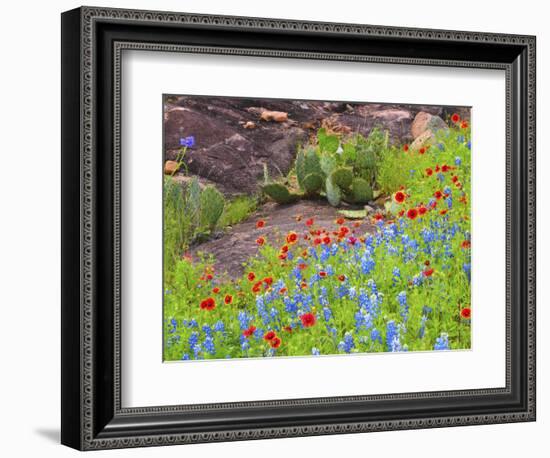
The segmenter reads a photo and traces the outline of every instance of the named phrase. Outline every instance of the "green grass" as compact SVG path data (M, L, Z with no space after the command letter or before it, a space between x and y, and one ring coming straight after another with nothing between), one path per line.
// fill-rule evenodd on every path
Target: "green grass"
M219 223L220 227L225 227L234 225L243 221L256 210L258 203L257 198L253 196L243 195L235 197L235 198L227 203L225 207Z

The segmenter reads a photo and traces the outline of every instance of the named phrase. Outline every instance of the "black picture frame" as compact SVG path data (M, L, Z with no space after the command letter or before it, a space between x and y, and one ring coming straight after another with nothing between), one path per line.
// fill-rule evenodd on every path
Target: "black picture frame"
M62 444L84 450L406 429L528 421L535 419L535 37L529 36L238 17L83 7L62 13ZM125 49L342 60L453 67L494 68L506 71L506 191L507 195L506 232L506 366L506 388L290 400L134 408L121 408L120 321L120 92L120 52Z

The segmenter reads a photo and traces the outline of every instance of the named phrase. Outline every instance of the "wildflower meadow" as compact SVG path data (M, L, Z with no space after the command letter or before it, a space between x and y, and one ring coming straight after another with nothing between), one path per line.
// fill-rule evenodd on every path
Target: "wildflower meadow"
M471 132L469 122L456 114L445 120L449 127L435 131L431 139L422 146L390 142L382 124L368 136L321 129L298 148L295 166L281 180L265 175L262 193L228 198L212 185L201 186L184 167L186 152L201 140L192 136L182 138L177 167L165 177L164 356L166 361L293 356L345 355L355 353L468 350L471 344L471 236L470 207ZM246 248L253 251L236 277L216 265L216 257L206 252L189 256L189 249L217 236L222 244L225 232L244 221L252 221L253 240ZM292 230L282 229L265 235L272 222L269 215L258 217L255 211L266 202L274 202L291 213L293 202L308 198L336 208L334 220L319 222L316 215L296 219ZM190 178L186 188L174 184L174 170ZM317 171L303 173L308 163Z

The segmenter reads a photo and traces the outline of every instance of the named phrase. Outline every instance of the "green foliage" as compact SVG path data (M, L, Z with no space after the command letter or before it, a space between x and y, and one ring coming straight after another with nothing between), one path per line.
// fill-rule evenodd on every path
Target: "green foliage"
M214 229L224 210L225 200L222 194L213 186L207 186L202 191L200 195L200 217L201 225L211 230Z
M350 187L352 183L353 177L353 171L351 168L343 167L339 167L334 170L330 176L332 183L341 188L346 189Z
M373 199L373 193L372 188L368 182L364 179L358 177L353 179L350 192L345 195L350 201L351 203L360 204L364 204Z
M336 207L340 205L342 198L342 192L340 188L336 185L334 185L330 177L326 177L325 190L327 198L330 205Z
M304 191L309 194L313 194L317 193L322 189L323 185L323 178L320 174L316 173L311 173L306 175L304 179L303 185L304 187Z
M310 147L304 150L298 150L295 166L296 176L300 189L307 194L315 194L323 189L323 183L324 175L321 164L321 160L315 149Z
M324 154L320 156L320 165L323 172L326 176L329 176L336 167L337 165L337 161L332 155Z
M322 170L321 168L319 156L314 148L310 148L305 151L305 155L303 172L304 180L307 175L312 174L317 174L322 175Z
M182 185L171 177L167 175L164 180L163 193L164 197L163 226L164 270L165 281L169 281L173 277L175 265L189 246L207 238L213 230L235 224L245 219L256 209L257 203L255 197L245 196L240 196L231 201L226 203L225 199L214 186L209 186L202 191L197 178L193 177L186 185ZM220 217L220 207L222 212Z
M357 152L355 146L352 142L348 142L343 144L342 149L342 160L344 163L353 164L356 160L357 156Z
M164 219L163 230L164 268L165 276L169 275L175 263L186 248L188 242L192 236L193 232L193 223L192 218L186 216L186 208L192 214L191 210L187 202L186 196L179 184L170 177L165 177L163 190L164 198L164 210L163 215Z
M219 222L220 227L232 226L244 220L257 209L257 200L254 196L242 195L226 203L224 210Z
M334 154L338 149L340 142L338 137L333 135L327 135L326 129L322 128L318 130L317 137L320 151L325 152L330 154Z
M302 186L306 173L305 170L305 157L306 155L303 149L299 149L297 153L295 164L295 171L297 180L299 185Z
M283 184L277 183L269 183L261 187L262 191L269 197L276 202L282 204L286 204L294 202L300 197L296 194L292 193Z
M418 162L422 159L418 155L408 154L404 153L401 149L395 148L391 148L384 151L380 158L377 169L377 180L380 190L387 195L393 193L402 185L407 182L411 170L415 170L418 166Z
M197 177L193 177L190 182L188 186L187 193L187 204L189 212L189 217L192 223L197 226L200 220L200 200L201 190L199 182ZM180 188L180 186L177 187Z

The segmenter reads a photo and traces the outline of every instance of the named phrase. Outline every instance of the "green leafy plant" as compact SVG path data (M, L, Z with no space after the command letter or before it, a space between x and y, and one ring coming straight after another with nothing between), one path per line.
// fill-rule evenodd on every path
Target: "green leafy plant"
M202 191L200 195L200 217L201 225L211 230L214 229L224 210L225 200L222 194L213 186L207 186Z
M210 232L220 225L220 218L224 210L226 201L222 194L213 186L208 186L202 190L197 178L193 177L188 183L182 185L170 176L166 176L164 180L163 192L164 200L164 253L165 275L170 275L174 264L194 241L207 237Z
M234 225L244 220L257 209L257 205L258 203L256 197L247 195L236 196L233 200L226 202L223 213L218 224L221 227L225 227Z

